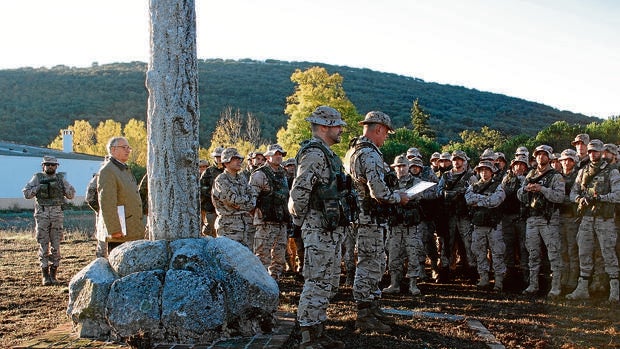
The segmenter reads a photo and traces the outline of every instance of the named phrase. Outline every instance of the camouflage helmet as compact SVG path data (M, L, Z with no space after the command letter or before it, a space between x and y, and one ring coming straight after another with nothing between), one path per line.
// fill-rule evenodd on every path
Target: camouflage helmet
M585 134L578 134L575 138L571 143L571 145L575 146L577 143L581 142L585 144L585 145L589 144L590 140L590 139L589 135L584 133Z
M230 147L232 148L227 148L222 151L221 156L221 161L222 163L226 163L230 162L233 158L238 158L242 160L243 160L243 156L239 154L236 148Z
M579 160L579 159L578 155L574 149L566 149L562 151L558 160L563 161L561 160L570 159L577 163Z
M49 164L54 164L58 165L59 163L56 157L52 156L48 156L46 155L45 157L44 155L41 163L42 165Z
M222 147L216 147L211 154L211 157L221 157L224 150L224 148Z
M420 152L418 148L414 147L412 147L408 149L406 155L408 159L411 158L420 158L422 157Z
M497 156L493 149L489 148L488 148L484 150L480 157L480 160L488 160L495 161L497 158Z
M439 152L435 152L431 155L430 160L431 162L436 159L439 160L441 155Z
M608 152L616 156L618 155L618 147L616 144L608 143L609 144L604 144L603 149L603 150Z
M283 150L283 148L278 144L271 144L270 146L269 144L267 151L262 155L267 156L271 156L275 155L276 152L279 152L283 155L281 156L286 156L287 152Z
M343 120L340 112L333 108L328 106L319 106L314 110L310 116L305 119L307 121L313 124L317 124L327 126L347 126L346 122Z
M200 159L199 162L199 166L207 166L209 165L207 161L203 159Z
M390 165L390 167L407 166L408 168L409 164L409 161L405 155L403 154L402 154L395 157L393 164Z
M592 139L587 145L587 152L594 151L602 152L603 150L604 145L602 141L598 139Z
M534 156L541 152L545 152L549 158L550 159L552 158L553 150L553 149L551 146L547 145L540 145L536 147L533 153Z
M449 160L455 160L453 159L459 158L465 161L469 161L470 159L464 151L460 150L455 150L451 155L451 159Z
M555 161L559 161L560 155L559 153L552 153L550 159L550 160Z
M504 160L502 161L507 162L507 160L504 153L500 152L496 152L495 154L496 156L496 160Z
M414 158L409 161L409 167L416 166L422 168L424 167L422 160L419 158Z
M296 159L294 158L290 158L286 160L282 163L282 166L286 167L289 166L296 166L297 164Z
M445 152L441 154L440 153L439 159L440 161L445 160L451 161L451 154L449 152Z
M520 162L526 165L527 166L529 166L528 160L528 156L524 155L518 155L511 161L510 166L512 167L515 163Z
M497 171L497 169L492 161L483 160L479 162L479 163L474 169L475 172L478 172L481 168L486 167L490 169L492 173L496 173Z
M529 152L527 148L523 146L521 146L517 148L514 155L517 156L522 155L526 155L524 156L529 157Z
M361 125L372 124L382 124L388 128L388 133L392 134L394 133L394 129L392 125L391 118L386 114L380 111L369 111L365 116L364 121L360 121L357 123Z
M250 153L252 154L251 157L252 159L256 158L259 155L264 156L264 152L259 150L256 150Z

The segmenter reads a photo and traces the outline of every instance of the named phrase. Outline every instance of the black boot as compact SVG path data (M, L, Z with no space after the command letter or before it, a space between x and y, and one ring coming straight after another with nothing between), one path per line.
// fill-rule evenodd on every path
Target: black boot
M52 285L55 285L59 283L59 282L56 277L58 267L53 265L49 267L49 274L50 280Z
M48 286L52 285L52 283L49 272L49 268L47 267L43 267L41 268L42 274L42 285L44 286Z

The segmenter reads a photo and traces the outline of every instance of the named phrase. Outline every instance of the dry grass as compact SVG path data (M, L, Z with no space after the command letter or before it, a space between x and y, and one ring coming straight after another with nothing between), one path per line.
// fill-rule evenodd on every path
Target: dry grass
M381 304L398 309L452 314L479 319L506 348L620 348L620 313L617 305L609 305L602 294L587 302L549 301L542 298L529 298L516 293L498 293L479 290L458 281L447 285L421 284L420 288L424 295L415 299L406 294L385 297ZM40 287L40 275L36 253L36 243L31 235L32 215L8 217L0 214L0 348L7 348L46 332L69 320L65 314L68 298L67 284L70 278L94 258L95 242L88 237L92 232L92 215L66 215L68 230L61 248L63 259L58 273L64 285L52 287ZM358 334L354 330L355 310L350 287L343 286L328 310L330 319L327 323L328 334L345 342L348 348L483 348L487 347L467 325L465 321L453 321L422 318L398 317L392 334ZM302 283L290 274L281 281L281 310L295 312ZM297 348L299 339L294 333L285 348ZM386 286L387 279L383 279L382 287ZM14 220L16 225L9 226Z

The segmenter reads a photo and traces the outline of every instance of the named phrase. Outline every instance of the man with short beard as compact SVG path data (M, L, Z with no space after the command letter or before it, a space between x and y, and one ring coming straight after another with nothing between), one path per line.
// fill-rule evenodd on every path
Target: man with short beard
M564 200L565 190L564 181L561 174L556 172L550 165L550 159L554 149L547 145L539 145L533 153L537 166L529 172L517 194L520 201L526 205L526 244L529 254L529 285L522 293L529 295L535 295L539 289L538 279L541 265L541 244L545 243L552 272L552 287L547 296L554 298L559 296L561 291L561 266L558 205Z

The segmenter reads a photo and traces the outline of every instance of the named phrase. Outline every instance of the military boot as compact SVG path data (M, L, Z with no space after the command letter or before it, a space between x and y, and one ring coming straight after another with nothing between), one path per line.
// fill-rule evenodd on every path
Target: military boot
M382 292L388 294L396 294L400 293L400 285L401 279L400 275L397 275L397 273L391 273L390 275L391 279L391 283L388 287L383 289Z
M346 347L342 341L335 340L325 334L324 329L324 323L317 324L316 333L316 338L323 348L328 349L343 349Z
M489 275L489 273L484 271L480 273L480 277L479 281L476 286L479 288L486 288L490 286Z
M530 271L529 276L529 284L528 286L523 292L524 295L534 295L538 292L539 288L538 275L537 273L531 273Z
M609 302L616 303L620 302L620 293L619 289L620 283L618 278L610 278L609 284L610 286L609 298Z
M500 273L499 273L495 275L495 281L493 289L495 291L502 292L503 290L503 285L504 275Z
M41 268L42 274L42 285L44 286L48 286L52 285L52 283L49 272L49 268L47 267L43 267Z
M370 306L370 302L361 302L358 304L357 317L355 324L355 328L362 332L371 332L388 333L392 330L390 326L382 322L374 315Z
M566 298L572 300L589 299L589 295L588 286L589 282L588 278L580 277L576 288L573 292L567 295L566 294Z
M412 296L417 296L421 294L421 292L419 288L417 286L417 281L415 277L411 277L410 279L409 286L409 290Z
M558 272L554 273L553 272L551 284L551 289L547 295L548 298L554 299L559 297L561 292L561 276L556 274L561 274Z
M301 326L300 332L301 336L301 340L299 345L299 349L323 349L323 346L319 342L316 335L317 330L316 328L317 324L313 326Z
M52 285L56 285L60 283L59 282L56 277L58 267L53 265L49 267L49 272L50 280Z
M390 325L395 324L395 319L383 311L379 305L378 301L374 301L370 302L370 308L373 314L377 319L386 324Z

